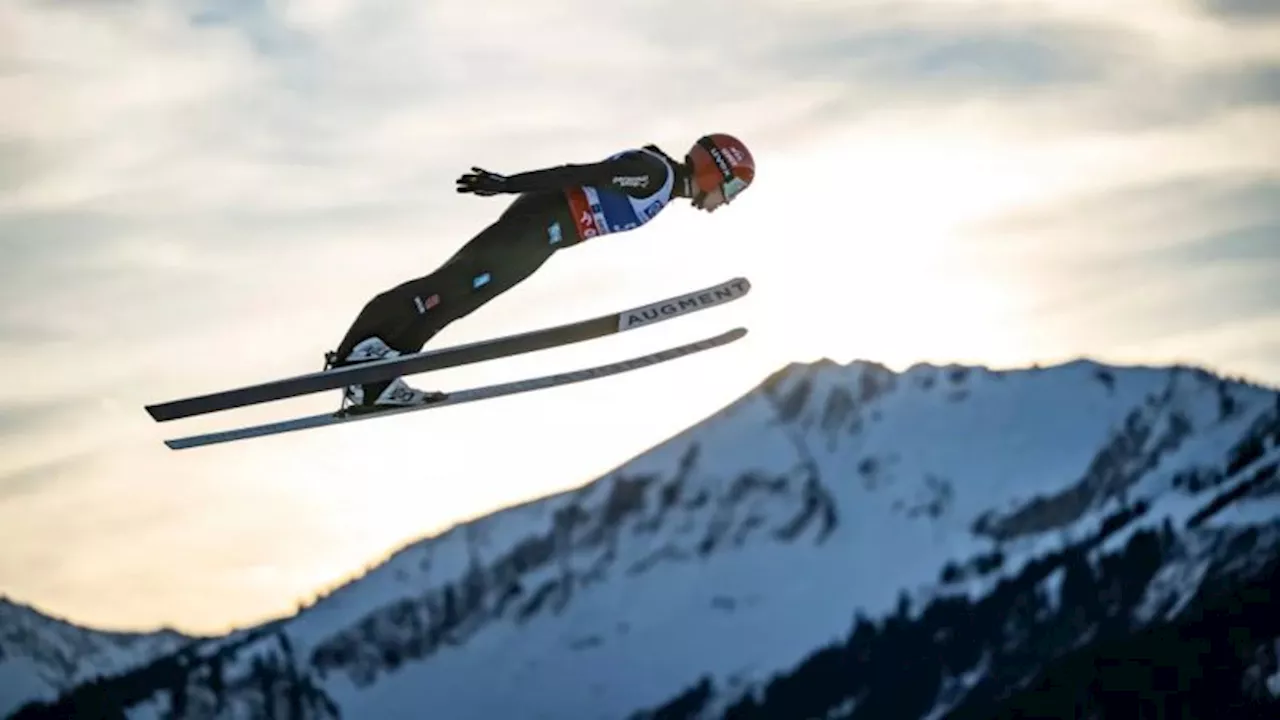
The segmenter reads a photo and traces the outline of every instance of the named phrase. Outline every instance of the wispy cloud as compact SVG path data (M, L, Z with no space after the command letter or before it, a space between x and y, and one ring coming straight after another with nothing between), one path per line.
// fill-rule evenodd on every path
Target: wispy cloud
M0 474L0 503L13 500L25 495L41 492L63 492L67 488L57 487L59 482L82 477L87 470L91 470L91 459L83 456L61 457L43 464ZM0 413L0 422L11 426L13 417L7 418ZM0 433L5 429L0 427ZM36 419L31 422L40 422Z
M1280 7L1269 0L1199 0L1202 7L1220 16L1234 21L1253 22L1260 20L1268 20L1275 21L1280 20Z

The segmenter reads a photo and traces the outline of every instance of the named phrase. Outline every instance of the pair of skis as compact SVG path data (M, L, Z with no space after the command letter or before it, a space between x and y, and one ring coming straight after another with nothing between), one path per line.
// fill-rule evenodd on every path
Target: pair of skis
M571 344L644 327L740 299L750 291L750 282L741 276L710 287L645 305L580 321L492 339L311 373L239 388L149 405L145 409L157 422L162 422L299 396L490 360ZM605 377L673 360L734 342L748 333L740 326L719 335L613 363L575 371L449 392L440 397L420 404L356 411L352 408L276 422L166 440L165 444L172 449L183 449L350 422L470 402Z

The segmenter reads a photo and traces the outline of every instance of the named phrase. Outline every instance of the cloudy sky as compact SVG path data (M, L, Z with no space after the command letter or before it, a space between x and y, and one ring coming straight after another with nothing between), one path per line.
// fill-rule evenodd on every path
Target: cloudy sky
M871 358L901 370L919 361L1013 367L1085 356L1116 363L1188 362L1280 385L1280 6L1269 0L808 0L594 2L590 0L183 0L7 1L0 11L0 386L0 594L100 627L216 631L274 616L371 565L405 542L490 510L586 482L730 401L787 360ZM474 164L504 173L594 159L650 141L677 155L705 131L734 132L753 147L760 178L736 205L708 217L679 202L646 227L561 252L532 279L437 337L435 344L461 343L614 310L747 274L756 288L746 301L635 335L414 378L418 386L460 387L609 361L745 324L752 334L729 348L609 380L454 409L175 453L163 438L337 407L332 394L162 425L150 421L143 404L316 369L370 295L430 271L510 201L454 194L453 178Z

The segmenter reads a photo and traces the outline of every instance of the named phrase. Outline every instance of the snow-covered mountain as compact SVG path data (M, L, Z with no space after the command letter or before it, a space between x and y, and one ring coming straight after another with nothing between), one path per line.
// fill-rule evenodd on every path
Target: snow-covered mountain
M160 655L170 652L193 639L171 630L137 634L104 631L82 628L63 620L45 615L28 606L0 597L0 717L7 715L24 703L36 699L51 699L68 690L97 676L107 676L126 672Z
M1152 708L1237 709L1235 716L1276 705L1280 618L1268 588L1280 586L1280 393L1192 368L1112 367L1086 361L1018 371L920 365L898 374L870 362L788 365L724 410L580 489L505 510L408 546L371 571L289 618L222 638L194 642L137 670L69 692L56 709L109 708L128 718L915 718L1024 716L1153 718ZM14 717L46 717L35 703Z

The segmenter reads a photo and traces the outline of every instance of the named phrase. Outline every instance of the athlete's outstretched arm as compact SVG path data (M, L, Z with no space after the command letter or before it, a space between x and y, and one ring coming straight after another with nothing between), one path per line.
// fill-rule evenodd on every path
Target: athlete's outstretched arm
M473 167L472 172L461 176L457 181L457 191L461 193L471 192L480 195L553 191L575 186L588 185L599 187L610 187L627 192L641 191L642 195L660 187L665 179L666 167L662 161L645 153L633 152L616 158L589 164L568 164L506 176Z

